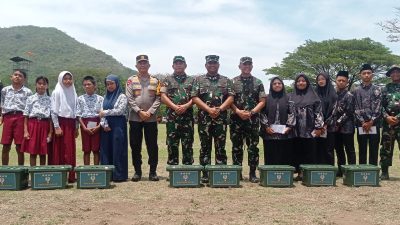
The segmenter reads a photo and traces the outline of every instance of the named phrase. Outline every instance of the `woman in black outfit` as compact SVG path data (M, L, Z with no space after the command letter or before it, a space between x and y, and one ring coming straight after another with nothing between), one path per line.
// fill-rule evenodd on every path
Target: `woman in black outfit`
M316 164L325 164L334 165L334 157L335 135L335 128L336 116L334 110L335 105L337 100L337 96L336 91L331 82L329 75L325 73L319 73L316 78L316 92L319 97L321 101L322 106L322 110L324 121L323 132L322 137L316 137Z
M301 73L296 76L293 93L290 96L290 100L294 102L295 115L296 119L296 125L294 129L295 137L293 141L294 150L294 164L298 173L297 181L302 180L302 175L299 166L302 164L311 164L315 163L315 157L316 147L315 138L320 136L323 130L323 119L321 102L318 96L312 88L308 78L305 74Z
M292 101L289 101L288 95L286 94L283 81L280 78L276 77L271 80L269 92L265 106L261 113L261 126L260 135L263 139L264 151L264 161L265 165L292 165L292 147L293 129L296 123L294 113L294 105ZM279 128L285 128L280 130Z

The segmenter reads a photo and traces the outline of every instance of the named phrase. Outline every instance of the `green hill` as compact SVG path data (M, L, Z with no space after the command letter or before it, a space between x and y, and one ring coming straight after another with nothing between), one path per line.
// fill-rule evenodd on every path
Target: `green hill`
M76 86L81 93L80 83L83 76L90 75L94 75L98 80L102 80L109 73L117 74L124 80L131 75L136 72L124 66L111 56L101 51L79 42L65 33L55 28L47 28L32 26L17 26L19 27L0 28L0 78L5 86L10 83L9 77L12 71L12 64L9 59L13 57L18 56L28 59L32 61L28 75L28 86L33 89L35 78L40 75L44 75L48 77L50 81L50 87L54 88L59 73L64 70L68 70L74 74L76 78Z

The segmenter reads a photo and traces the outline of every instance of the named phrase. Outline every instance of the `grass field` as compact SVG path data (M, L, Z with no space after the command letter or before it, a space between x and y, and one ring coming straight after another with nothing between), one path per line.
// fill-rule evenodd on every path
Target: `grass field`
M102 190L86 190L76 189L74 185L65 190L57 190L35 191L29 189L22 191L0 191L0 210L1 224L154 224L324 224L328 225L341 224L346 225L361 224L365 225L374 224L400 224L400 175L398 146L396 146L394 165L390 170L392 180L381 182L381 187L365 187L353 188L342 185L342 181L338 178L336 187L306 187L297 182L294 188L267 188L248 182L248 165L244 166L244 181L241 188L232 188L222 189L205 187L192 189L176 189L168 187L166 180L168 174L165 170L167 155L165 140L165 125L161 124L159 128L159 165L158 172L161 178L160 182L151 182L147 180L148 165L143 165L144 177L143 181L136 183L130 182L118 183L112 189ZM196 131L194 144L195 156L195 164L198 164L198 152L200 145ZM231 144L228 136L226 148L228 155L228 164L232 164L231 155ZM82 153L80 149L80 139L78 138L77 164L82 165ZM16 164L15 150L12 150L10 164ZM129 176L133 176L133 167L129 166ZM147 162L146 151L143 147L144 162ZM261 149L259 158L263 160L263 153ZM25 164L28 165L29 158L27 154ZM243 162L247 162L246 154ZM261 143L258 148L263 148Z

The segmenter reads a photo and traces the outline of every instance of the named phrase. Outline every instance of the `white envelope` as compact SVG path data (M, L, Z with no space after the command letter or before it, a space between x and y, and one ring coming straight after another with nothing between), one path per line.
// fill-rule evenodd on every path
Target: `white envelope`
M95 128L97 126L97 122L89 121L87 125L87 128L90 129Z
M358 133L359 135L372 134L377 134L377 130L376 126L372 126L370 129L370 131L368 133L364 131L362 127L358 127Z
M273 129L274 133L283 134L284 134L284 133L286 126L287 125L272 124L270 127Z

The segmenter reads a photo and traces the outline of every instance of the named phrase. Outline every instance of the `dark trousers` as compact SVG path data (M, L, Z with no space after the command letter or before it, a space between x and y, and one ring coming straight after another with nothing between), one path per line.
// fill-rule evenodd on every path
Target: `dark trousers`
M328 132L326 138L316 138L316 163L319 164L323 164L334 165L334 157L335 137L335 133L332 132Z
M293 165L292 154L293 156L292 145L292 139L285 139L281 140L263 140L264 152L264 164L267 165Z
M132 150L132 162L135 169L135 172L141 175L141 170L142 158L141 151L143 135L144 130L144 135L148 156L149 156L148 163L150 166L150 172L156 172L158 161L158 150L157 139L158 133L157 122L143 122L129 121L130 125L130 131L129 129L130 137L130 146Z
M303 164L311 164L315 163L315 153L316 143L314 138L294 138L293 141L293 152L294 157L293 160L295 169L296 167L296 172L300 172L300 165Z
M337 156L337 162L339 170L339 173L341 173L341 165L352 164L356 164L356 156L354 144L354 133L350 134L346 134L338 132L336 133L335 134L335 148ZM347 159L347 164L346 161L346 157Z
M373 165L377 165L378 159L378 154L380 138L380 129L377 128L377 134L372 134L358 135L357 133L357 137L359 148L359 164L367 164L367 145L369 148L369 158L368 163Z

